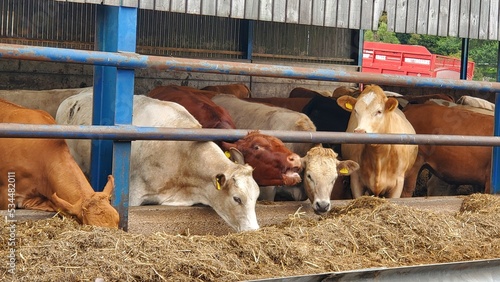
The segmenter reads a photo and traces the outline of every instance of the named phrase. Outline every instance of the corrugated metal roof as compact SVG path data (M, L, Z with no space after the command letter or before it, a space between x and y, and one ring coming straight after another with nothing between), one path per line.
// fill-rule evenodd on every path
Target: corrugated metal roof
M55 1L86 3L133 7L162 11L256 20L355 29L377 29L379 19L383 11L387 12L389 30L401 33L413 33L478 39L499 40L500 36L499 0L216 0L71 0L57 0Z

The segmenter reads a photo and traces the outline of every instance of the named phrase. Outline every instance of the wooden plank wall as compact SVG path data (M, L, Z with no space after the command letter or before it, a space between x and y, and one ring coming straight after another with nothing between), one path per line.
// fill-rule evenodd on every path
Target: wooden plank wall
M118 5L154 10L255 20L356 29L366 29L377 30L379 19L383 12L387 13L389 30L401 33L413 33L476 39L500 40L499 0L216 0L80 0L55 0L59 1L95 4Z

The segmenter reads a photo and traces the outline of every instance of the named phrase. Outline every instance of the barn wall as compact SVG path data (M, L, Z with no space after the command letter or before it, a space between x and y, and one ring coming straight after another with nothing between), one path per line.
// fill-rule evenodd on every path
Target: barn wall
M186 0L56 0L61 2L102 3L109 5L121 5L143 9L181 13L266 21L356 29L377 30L380 17L385 10L388 17L388 30L402 33L413 33L476 39L499 40L500 36L499 0L353 0L237 0L215 1Z
M352 85L354 84L322 81L300 80L244 76L186 72L165 72L149 69L136 70L135 83L135 94L145 94L157 86L170 84L183 85L199 88L209 85L239 83L246 84L255 93L254 97L286 97L290 90L296 87L303 87L320 90L331 90L341 85ZM93 85L93 65L70 64L16 60L0 60L0 90L16 89L37 90L87 87ZM348 71L355 71L357 67L340 65L335 68ZM292 66L300 66L323 67L317 64L288 63ZM269 63L269 61L258 61L258 63Z

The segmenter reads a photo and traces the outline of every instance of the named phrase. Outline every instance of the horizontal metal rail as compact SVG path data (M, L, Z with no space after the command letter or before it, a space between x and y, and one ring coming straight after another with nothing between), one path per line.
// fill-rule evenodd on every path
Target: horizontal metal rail
M147 127L138 127L131 125L101 126L66 125L41 125L25 124L3 123L0 127L0 138L45 138L68 139L102 139L123 141L146 140L209 141L235 141L245 136L251 129L237 129L233 130L221 129L181 128ZM370 133L366 134L339 132L316 132L260 130L261 133L274 136L285 142L326 143L394 144L422 144L468 146L500 146L500 137L490 136L439 135L413 134L380 134Z
M329 69L297 67L262 64L180 58L172 57L148 56L125 52L119 53L79 50L7 44L0 44L0 58L7 59L34 60L38 61L61 62L107 66L115 66L120 68L135 69L149 68L158 70L196 72L239 75L252 75L257 76L315 80L344 82L401 86L430 87L463 90L474 90L492 92L500 92L500 83L494 82L457 80L453 79L427 78L398 75L392 75L351 72Z

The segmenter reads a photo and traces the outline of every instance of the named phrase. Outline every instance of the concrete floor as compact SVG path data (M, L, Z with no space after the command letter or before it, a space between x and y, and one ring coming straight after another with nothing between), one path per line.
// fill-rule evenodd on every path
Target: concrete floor
M129 220L128 231L132 233L145 234L149 234L157 232L164 232L168 234L180 234L203 235L207 234L222 235L229 233L234 232L210 207L201 206L187 207L153 206L129 207ZM261 227L267 225L281 223L292 215L300 213L300 217L305 218L312 218L317 217L312 210L309 200L302 202L259 202L256 207L257 218ZM437 212L453 213L459 211L462 201L461 197L431 197L425 198L411 198L389 199L394 203ZM52 217L55 213L28 210L16 210L17 219L37 219ZM350 200L336 200L331 202L333 206L342 206L348 204ZM6 216L6 211L0 211L2 217Z

